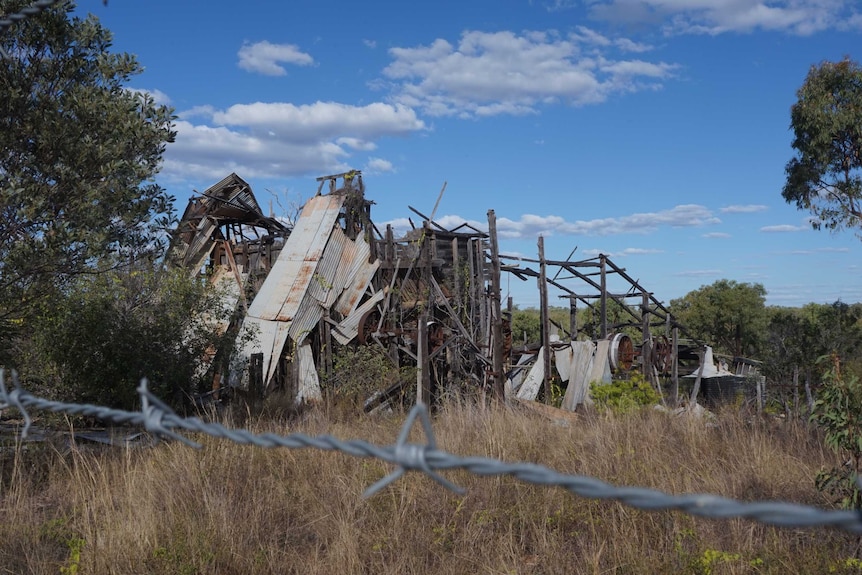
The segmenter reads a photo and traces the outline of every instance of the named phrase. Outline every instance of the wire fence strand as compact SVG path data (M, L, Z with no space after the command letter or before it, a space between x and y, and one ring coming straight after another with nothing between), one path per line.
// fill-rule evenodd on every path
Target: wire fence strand
M409 412L395 445L380 446L361 440L343 440L327 435L313 437L299 433L283 436L273 433L255 434L243 429L230 429L217 423L179 416L149 391L146 379L138 387L142 406L140 412L131 412L94 405L57 402L35 396L19 388L13 371L13 390L7 391L4 371L0 368L0 411L14 406L25 420L21 436L25 437L32 421L27 408L71 415L89 416L118 424L139 425L158 437L169 437L196 448L201 446L179 432L200 433L240 444L268 448L310 448L340 452L351 456L375 458L397 466L394 471L367 489L364 495L370 497L402 476L407 471L418 471L427 475L445 487L460 494L464 491L439 475L437 471L461 469L480 476L511 476L530 484L562 488L577 496L594 499L614 500L635 508L649 511L678 510L691 515L714 519L744 518L782 527L831 527L854 533L862 533L862 511L828 510L780 501L742 502L710 494L671 495L657 490L640 487L617 487L590 476L564 474L540 465L523 462L512 463L484 457L454 455L437 448L427 409L419 404ZM407 438L418 417L428 440L423 444L408 443Z

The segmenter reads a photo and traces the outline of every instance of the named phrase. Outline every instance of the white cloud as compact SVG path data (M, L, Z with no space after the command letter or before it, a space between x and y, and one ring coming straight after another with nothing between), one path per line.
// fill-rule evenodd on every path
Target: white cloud
M245 70L271 76L281 76L286 75L287 71L281 64L290 64L302 66L312 65L314 61L310 55L301 51L296 45L288 44L274 44L267 41L262 41L252 44L244 43L238 53L239 60L238 66Z
M631 24L660 24L666 34L719 34L729 32L749 32L755 30L773 30L805 35L832 28L849 28L860 18L856 5L856 0L589 0L591 16L598 19Z
M670 209L657 212L637 213L619 217L570 222L560 216L552 215L543 216L531 214L523 214L517 221L502 216L497 218L497 229L499 237L507 239L534 238L538 236L565 235L600 236L631 234L646 234L657 230L662 227L698 227L720 223L719 219L703 206L697 205L681 205ZM469 220L457 215L447 215L434 220L449 230L465 222L478 229L487 230L487 223ZM627 253L633 254L644 253L659 253L638 248L628 248Z
M661 82L673 76L677 66L669 63L610 59L601 52L612 49L613 40L584 27L564 39L554 32L525 32L519 35L508 31L492 33L471 30L463 33L457 46L439 38L427 45L408 48L398 47L390 49L391 62L382 73L393 82L396 101L434 116L480 117L503 114L516 115L535 113L538 106L559 102L575 105L584 105L603 101L613 94L661 87ZM646 48L631 42L624 45L628 47Z
M785 224L781 224L779 225L773 225L765 226L761 227L759 231L767 233L775 233L798 232L812 229L808 226L795 225Z
M364 169L365 172L369 174L378 174L395 172L394 166L390 161L380 158L370 157Z
M355 150L367 151L371 151L377 148L376 143L353 137L339 137L336 141L339 145L343 145L351 148Z
M721 239L733 237L730 234L722 232L710 232L708 233L702 234L702 237L710 239Z
M201 106L176 123L177 141L167 147L162 172L171 177L188 178L220 178L233 170L245 177L286 177L310 174L342 172L352 167L349 163L355 152L367 152L376 149L375 140L385 136L403 136L426 128L414 112L404 106L376 103L365 106L353 106L329 102L317 102L313 104L297 106L287 103L258 103L232 106L224 111ZM385 171L384 159L375 164L377 171ZM193 123L190 116L205 118L203 122Z
M647 52L652 50L653 46L647 44L636 42L626 38L621 38L614 40L614 44L624 52L641 53Z
M217 111L212 105L201 105L199 106L195 106L189 109L181 111L177 114L179 118L186 119L197 117L202 117L209 118Z
M768 206L764 205L754 205L750 204L748 205L732 205L720 208L719 211L722 213L734 214L737 213L752 213L764 211L768 210Z
M376 48L377 44L377 42L373 40L367 39L363 39L362 41L365 46L372 49Z
M147 89L129 88L128 90L132 92L145 95L149 95L153 100L156 104L163 105L169 105L171 102L171 100L167 94L160 90L156 89L151 90Z
M285 139L300 142L312 139L342 137L364 139L388 135L405 135L425 128L424 122L418 119L414 110L399 104L374 103L363 106L355 106L333 102L319 102L298 106L291 103L268 103L236 104L223 111L217 111L213 116L213 120L220 125L248 127L252 129L270 131Z

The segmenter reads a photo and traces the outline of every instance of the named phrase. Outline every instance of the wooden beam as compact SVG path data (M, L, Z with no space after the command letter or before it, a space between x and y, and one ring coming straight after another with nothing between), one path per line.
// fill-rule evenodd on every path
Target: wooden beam
M503 366L504 362L503 353L502 326L501 294L500 279L500 263L497 236L495 211L492 209L487 212L488 219L492 269L491 274L491 292L490 297L492 306L493 322L492 336L493 340L492 360L493 368L493 396L502 403L505 399L505 394Z
M543 381L544 397L545 403L550 403L552 396L550 382L550 371L551 367L550 352L550 326L548 310L548 298L546 265L544 262L544 237L540 235L538 239L538 251L540 267L539 285L540 295L540 312L542 331L542 339L543 355L542 359L544 367Z

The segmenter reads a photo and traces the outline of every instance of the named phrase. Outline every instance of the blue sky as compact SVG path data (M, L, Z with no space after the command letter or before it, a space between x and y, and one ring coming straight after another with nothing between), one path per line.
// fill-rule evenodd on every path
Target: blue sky
M801 305L808 302L862 301L861 240L852 232L811 231L807 216L781 198L785 165L792 156L789 110L810 66L825 60L862 59L862 5L855 0L501 0L413 2L349 2L342 0L275 2L149 2L79 0L78 12L93 12L114 34L114 49L136 54L146 71L130 83L177 109L177 142L168 147L159 181L177 197L180 212L193 190L202 190L234 171L250 183L263 206L271 204L276 215L291 211L316 191L315 176L361 168L377 225L406 225L410 205L429 215L445 180L448 184L435 218L448 226L464 220L485 225L487 210L496 210L502 252L535 258L538 234L545 235L547 258L564 259L576 245L575 260L605 253L664 302L721 278L764 284L769 305ZM522 307L538 304L537 286L513 278L502 285Z

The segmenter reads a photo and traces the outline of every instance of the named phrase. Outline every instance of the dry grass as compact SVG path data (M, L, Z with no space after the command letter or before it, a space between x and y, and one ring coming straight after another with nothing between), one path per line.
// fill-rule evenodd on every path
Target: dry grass
M577 498L560 489L532 486L510 478L485 478L454 471L446 476L469 491L458 497L418 474L409 474L368 501L361 498L362 490L391 470L381 462L314 450L262 450L202 437L204 450L196 451L173 442L149 449L61 455L44 447L4 462L0 499L0 573L177 573L323 573L542 573L800 573L849 572L846 561L856 553L856 537L836 531L776 529L741 520L717 521L698 519L675 512L643 512L615 503ZM818 505L828 504L812 485L817 469L833 459L803 425L747 423L734 413L721 414L712 426L647 410L623 416L592 415L570 429L557 426L532 413L458 406L442 410L433 421L439 446L454 453L540 463L563 472L593 475L614 484L641 485L676 493L708 492L745 500L778 499ZM404 417L329 418L314 410L289 423L255 422L254 431L322 433L391 444Z

